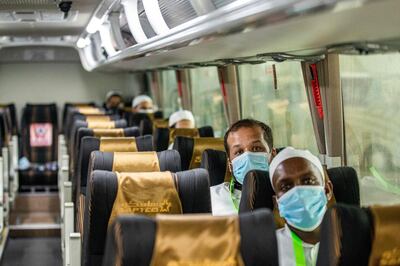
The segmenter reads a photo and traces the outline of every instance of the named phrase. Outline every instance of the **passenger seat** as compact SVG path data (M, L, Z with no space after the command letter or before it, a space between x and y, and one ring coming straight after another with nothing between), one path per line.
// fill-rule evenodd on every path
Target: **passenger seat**
M182 169L185 170L197 168L201 167L202 160L202 156L203 152L207 149L211 149L218 150L224 152L224 141L222 138L204 137L200 138L196 138L177 136L174 142L173 149L178 151L180 153Z
M273 219L271 212L265 209L250 213L237 216L215 217L207 215L182 215L158 216L154 218L139 216L120 216L109 229L105 251L105 256L102 266L109 266L117 264L121 266L176 265L240 265L263 266L274 266L278 265L277 241Z
M105 245L107 229L111 227L110 219L112 214L118 212L126 214L129 213L154 215L161 210L174 213L211 213L211 204L207 172L203 169L195 169L174 174L170 172L122 173L118 173L103 171L95 171L89 184L88 195L88 205L85 210L82 265L89 266L96 266L101 265L105 249ZM165 200L154 202L160 190L160 186L168 179L178 197L178 202L175 196L171 196L172 192L165 195ZM131 181L127 178L133 178L133 180L140 180L137 184ZM140 233L131 236L136 240ZM126 195L121 200L120 195ZM130 248L136 247L129 244ZM135 263L128 265L138 265ZM135 252L132 248L131 252Z
M321 239L317 262L317 266L334 265L336 266L359 265L379 266L384 265L400 265L400 239L397 232L400 230L400 205L390 206L375 206L367 208L360 208L355 206L338 204L327 211L321 226Z
M19 172L20 188L32 186L57 186L57 157L58 127L57 108L56 104L27 104L23 111L21 126L21 156L25 157L30 163L29 169L21 169Z
M174 142L174 141L177 136L192 137L214 137L213 129L209 126L198 128L189 128L191 129L183 128L174 128L160 127L156 127L153 134L155 143L156 150L159 151L166 150L170 144Z
M239 211L244 212L251 211L258 208L268 208L272 210L274 207L272 198L275 194L269 179L269 172L256 170L255 171L251 171L247 174L243 183L241 201ZM356 206L360 206L360 201L358 179L356 171L350 167L339 167L333 168L327 170L328 175L333 185L334 202L349 204Z

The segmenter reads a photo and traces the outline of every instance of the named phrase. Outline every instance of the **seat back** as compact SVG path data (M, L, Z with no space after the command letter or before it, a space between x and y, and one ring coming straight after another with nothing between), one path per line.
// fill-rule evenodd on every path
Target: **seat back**
M66 129L65 130L64 134L67 141L69 140L70 134L70 130L72 127L76 117L79 117L87 115L105 115L105 110L103 109L98 108L94 106L80 106L82 107L76 106L71 106L67 109L66 114L65 121L63 121L63 129Z
M75 179L76 185L73 181L73 188L77 189L73 195L77 196L81 193L86 193L86 187L91 153L95 151L102 151L101 146L102 141L101 138L88 136L82 138L78 160L77 168ZM146 135L148 136L140 136L135 138L134 141L129 141L133 138L126 138L125 144L121 147L116 145L112 148L114 152L118 152L130 150L131 151L153 151L153 141L152 136ZM122 140L120 138L116 138L116 141ZM131 148L129 146L135 146ZM129 137L129 134L126 136Z
M4 109L0 109L0 150L2 147L6 147L8 146L11 139L11 135L10 126L8 122L8 114ZM2 151L0 151L0 156L2 156Z
M72 156L75 160L74 161L74 172L73 170L74 175L72 177L79 177L79 171L78 169L80 162L79 156L81 152L81 144L84 137L94 136L98 138L105 137L139 137L139 130L135 126L130 128L125 128L103 129L80 128L77 133L75 142L76 142L75 148L73 150L74 155ZM87 161L82 163L88 163L88 159Z
M160 127L155 127L153 135L154 135L154 139L156 150L160 151L168 149L169 144L173 143L176 137L180 136L185 137L214 137L213 134L212 128L208 126L200 128L196 128L188 129L185 128L179 129L165 127L164 125Z
M110 217L118 190L118 177L116 173L104 171L95 171L92 176L89 186L87 200L88 205L85 209L85 220L83 236L83 265L87 266L92 265L101 265L104 252L106 236ZM175 185L180 199L183 213L207 213L211 212L211 205L207 172L201 168L189 171L181 172L176 173L175 177L176 181ZM152 178L152 173L147 173L149 178Z
M131 107L130 109L126 109L123 116L128 122L128 125L131 126L137 126L139 127L141 125L142 121L146 121L151 123L154 119L162 119L163 117L163 112L161 111L157 111L153 113L134 113L131 111Z
M0 107L2 109L6 112L7 116L7 122L10 132L11 135L18 135L19 132L18 127L17 117L15 104L11 103L12 104L1 104Z
M72 103L68 102L64 104L64 106L62 116L62 132L65 133L66 123L69 110L70 109L77 107L95 107L95 103L94 102L80 103Z
M121 171L130 172L137 171L137 166L140 161L137 161L136 156L141 153L130 152L126 153L114 152L107 152L93 151L90 158L89 162L87 180L81 178L81 192L86 194L88 189L86 186L90 179L92 174L94 170L117 171ZM169 151L157 152L156 154L158 159L159 169L161 171L166 171L177 172L181 171L180 158L179 153L174 150L167 150ZM123 157L123 161L122 165L116 157ZM121 168L118 166L121 165Z
M373 242L371 250L371 254L369 258L369 265L400 265L400 239L397 233L400 229L400 205L394 205L392 206L373 206L369 208L372 217L373 223Z
M331 168L327 170L328 175L333 185L333 192L335 196L336 201L342 203L355 205L360 207L360 191L357 173L354 168L350 167L337 167L335 168Z
M29 169L19 170L20 190L27 186L38 185L55 186L57 183L57 158L58 154L57 150L58 146L58 125L57 106L54 104L38 104L36 105L28 104L24 107L21 123L21 139L20 156L24 156L31 162Z
M243 214L239 216L213 217L203 215L199 216L173 216L152 218L141 216L120 216L108 232L105 257L102 266L118 264L122 266L135 265L141 266L150 265L248 265L260 266L278 265L277 243L273 221L271 213L266 209L249 214ZM176 236L181 241L169 241L169 237L173 240ZM174 250L174 252L164 252L167 250Z
M224 151L224 142L222 138L211 138L207 137L197 138L185 137L177 136L174 142L173 149L177 150L180 153L182 169L185 170L197 168L201 167L202 158L202 154L204 150L208 149L212 149L222 151Z
M353 265L368 265L372 266L391 265L400 265L400 254L399 250L400 244L400 239L396 233L400 230L400 205L388 206L374 206L367 208L362 208L352 205L339 204L326 212L321 228L321 239L317 262L317 266L324 265L332 266Z
M45 104L37 105L27 104L24 109L21 124L21 139L22 147L21 151L23 156L27 157L30 162L37 163L43 163L57 161L58 124L57 111L57 106L54 104Z
M111 121L95 122L88 122L79 120L75 121L73 126L71 130L71 133L68 146L69 146L70 162L70 176L73 176L75 168L74 169L75 162L78 158L75 157L75 156L79 150L80 143L80 139L78 142L78 133L81 128L102 129L126 128L127 122L126 124L126 120L122 119L120 120Z
M369 210L360 208L355 206L345 205L339 204L329 209L325 215L321 227L321 239L317 261L317 265L331 266L348 265L368 265L369 256L371 251L372 241L372 236L373 224Z
M242 194L240 207L240 211L250 211L256 208L265 207L273 210L273 203L272 198L275 194L269 179L269 172L265 171L252 171L247 174L242 187ZM359 188L357 175L354 169L350 167L339 167L326 170L333 185L334 202L352 204L358 206L360 205Z
M274 209L273 197L275 194L269 179L269 172L267 171L254 170L249 172L246 176L243 182L241 198L239 206L239 212L241 213L250 212L257 209L262 208Z
M229 181L231 176L230 172L228 168L227 160L227 156L225 151L216 150L212 149L206 149L202 154L201 165L200 167L208 170L210 178L210 186L219 185L225 181Z

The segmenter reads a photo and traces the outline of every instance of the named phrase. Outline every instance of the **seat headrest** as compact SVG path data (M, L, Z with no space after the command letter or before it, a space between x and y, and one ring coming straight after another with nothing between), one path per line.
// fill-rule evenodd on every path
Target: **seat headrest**
M165 125L166 126L156 126L153 130L154 134L155 146L158 151L166 150L170 143L174 142L175 138L179 136L186 137L213 137L213 132L212 127L206 126L207 127L189 129L169 128ZM169 123L167 119L165 123Z
M225 181L229 181L231 176L230 172L228 168L226 152L224 151L210 149L206 149L202 154L201 166L200 167L208 170L210 178L210 186L219 185Z
M369 256L371 249L372 223L369 211L355 206L338 204L327 210L321 225L321 236L319 251L317 261L317 266L328 265L368 265Z
M109 220L114 202L117 196L118 184L118 178L116 173L107 171L100 171L98 170L93 172L90 183L88 184L86 200L87 204L85 208L83 243L83 255L84 261L83 265L101 265L103 255L105 246L105 242ZM182 206L182 213L211 213L211 202L208 181L208 174L206 170L202 169L193 170L176 173L175 183Z
M99 137L123 137L125 136L125 132L123 128L90 128L88 129L92 130L94 136Z
M186 170L189 169L199 168L201 164L202 156L203 151L207 149L212 149L217 150L224 151L224 142L222 138L209 138L207 137L203 138L199 138L183 137L179 136L175 138L173 149L177 150L181 154L182 169Z
M89 122L99 122L110 121L113 119L110 116L106 115L86 115L85 118L86 121Z
M118 189L109 220L109 225L113 222L117 216L125 214L141 214L151 216L158 214L182 214L182 205L175 185L177 181L174 179L177 177L170 172L144 172L128 173L116 173L118 181Z
M135 127L129 127L127 128L122 128L102 129L81 128L78 131L78 138L82 139L82 138L87 136L104 137L136 137L140 136L139 128Z
M80 106L73 108L75 109L80 113L86 115L104 114L104 111L96 107L88 106Z
M214 132L212 126L202 126L204 127L199 127L198 129L200 137L214 137Z
M114 121L87 121L86 123L88 128L97 129L111 129L116 127L116 125Z
M90 161L90 165L92 165L92 170L103 170L125 172L139 172L139 169L144 169L141 171L166 171L177 172L181 170L180 161L180 157L178 151L168 150L170 151L158 152L137 152L135 153L131 152L127 153L117 152L107 152L93 151Z
M335 168L331 168L327 170L328 175L333 185L333 191L337 202L359 206L360 206L360 192L358 179L357 172L351 167L337 167Z
M393 206L376 206L370 207L370 210L373 222L373 241L371 253L369 260L369 265L400 265L400 238L398 234L400 230L400 205Z
M331 181L333 185L333 190L334 198L329 201L329 205L332 205L335 201L339 203L343 203L357 205L359 206L359 190L357 176L353 168L349 167L338 167L336 168L328 169L328 176ZM269 178L264 175L269 172L257 171L251 171L246 177L244 181L244 186L248 186L251 187L255 185L255 183L260 183L256 190L247 190L253 194L251 195L246 195L242 193L242 200L244 196L258 203L260 197L263 202L265 197L271 198L275 194L272 188ZM269 205L262 205L262 207L272 208L272 201L269 200L264 202ZM267 178L267 180L263 179Z
M106 247L106 253L103 265L114 265L118 259L121 266L130 265L247 265L278 265L278 259L275 229L270 211L260 210L254 213L237 216L215 217L207 215L185 216L170 215L153 218L140 216L120 216L109 230Z
M116 152L114 151L123 152L137 152L138 150L135 137L102 137L101 136L100 141L99 151L106 152Z
M250 212L260 208L267 208L271 210L274 208L273 197L275 194L271 185L268 171L254 170L247 173L243 182L241 198L239 208L239 213L246 212Z
M174 142L175 138L179 136L190 137L194 138L195 137L199 137L199 133L197 128L171 128L169 131L169 142L170 144Z
M100 151L101 141L98 137L84 137L81 141L81 145L79 155L79 160L78 160L76 180L78 189L81 193L86 193L85 189L86 187L90 160L90 156L93 151ZM139 136L141 137L136 137L134 143L125 145L127 146L114 145L112 149L117 152L127 151L127 150L131 151L135 150L140 151L153 151L153 141L152 136ZM129 137L127 142L131 141ZM131 147L132 144L135 147ZM79 192L76 193L79 195Z

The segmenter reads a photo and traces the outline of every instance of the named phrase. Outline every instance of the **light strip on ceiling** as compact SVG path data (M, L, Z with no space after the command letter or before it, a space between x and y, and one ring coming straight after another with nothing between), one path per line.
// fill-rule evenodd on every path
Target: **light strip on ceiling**
M121 4L123 5L129 28L131 32L137 43L139 43L143 42L147 40L147 37L143 30L139 20L137 4L138 0L122 0Z
M167 33L169 30L169 28L164 19L162 15L158 1L159 0L142 0L143 5L148 19L153 29L158 35Z

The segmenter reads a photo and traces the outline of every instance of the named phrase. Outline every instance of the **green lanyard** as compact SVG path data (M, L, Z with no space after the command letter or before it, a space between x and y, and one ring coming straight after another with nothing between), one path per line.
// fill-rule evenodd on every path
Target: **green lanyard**
M293 246L295 256L296 266L306 266L306 261L303 248L302 241L295 233L291 231Z
M235 199L233 195L234 189L234 181L232 177L231 179L229 188L230 194L230 196L233 204L236 211L237 213L239 209L239 204L236 198Z

